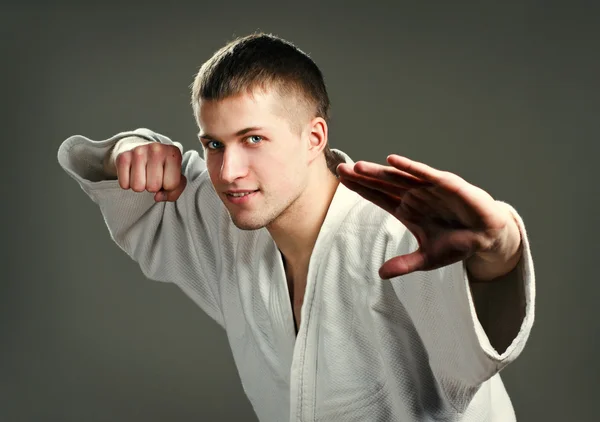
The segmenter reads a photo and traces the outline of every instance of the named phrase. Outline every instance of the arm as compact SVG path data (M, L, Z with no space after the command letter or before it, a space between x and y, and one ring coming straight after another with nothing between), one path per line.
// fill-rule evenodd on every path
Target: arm
M390 167L358 162L354 167L343 165L339 168L342 183L390 213L400 225L390 225L388 238L399 239L396 245L393 241L379 271L381 277L390 281L411 316L426 349L432 369L449 400L459 411L464 410L482 383L496 374L520 354L529 335L533 323L535 290L533 264L524 225L516 211L507 204L493 199L488 193L457 176L399 156L389 156Z
M521 258L522 252L522 237L519 226L518 216L514 210L507 204L497 201L496 202L499 208L505 210L506 216L506 226L496 243L495 247L489 248L489 250L478 252L466 260L467 269L474 283L486 282L494 280L500 280L514 269Z
M528 236L519 217L519 224L523 237L520 259L515 268L500 279L490 282L474 283L470 280L464 260L430 271L418 271L389 279L394 290L409 314L427 352L432 371L447 399L459 411L465 410L481 385L516 360L521 354L530 336L535 317L535 277L533 261ZM407 230L401 238L391 233L398 233L399 227L394 223L389 230L389 237L395 239L383 260L391 259L397 255L410 253L419 246L416 240Z
M522 273L523 269L519 264L522 260L527 259L531 260L528 240L526 236L524 224L517 212L509 204L498 202L501 206L505 207L510 216L508 220L509 226L506 232L505 240L499 243L503 248L492 253L484 253L475 255L465 262L466 271L473 303L477 318L487 336L492 347L500 354L506 351L509 346L517 336L527 314L527 305L531 306L526 293L525 278ZM527 262L529 269L533 273L533 266L531 262Z
M218 287L218 270L215 263L219 240L215 232L219 220L220 204L211 189L210 182L205 171L205 164L196 151L188 151L183 156L180 169L187 181L187 186L177 201L156 202L152 192L137 192L122 188L107 162L113 161L120 152L148 142L170 145L177 145L168 138L145 128L119 133L105 140L97 141L78 135L70 137L61 144L58 153L58 161L61 166L99 207L111 237L119 247L138 263L143 273L150 279L175 283L215 320L222 324L220 309L220 295ZM117 143L122 150L116 149Z

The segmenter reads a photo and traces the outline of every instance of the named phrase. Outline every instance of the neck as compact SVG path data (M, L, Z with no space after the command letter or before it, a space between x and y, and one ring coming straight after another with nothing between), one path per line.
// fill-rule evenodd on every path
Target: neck
M324 163L310 177L306 188L297 200L281 215L274 221L267 228L282 254L288 266L294 268L307 265L322 225L339 182Z

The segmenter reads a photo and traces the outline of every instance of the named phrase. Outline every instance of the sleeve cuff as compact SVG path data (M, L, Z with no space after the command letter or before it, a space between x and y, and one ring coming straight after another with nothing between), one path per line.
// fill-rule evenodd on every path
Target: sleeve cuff
M515 312L521 312L517 309L520 303L524 303L524 315L520 322L520 327L516 335L505 350L501 354L494 348L478 317L466 269L465 262L460 266L455 266L456 270L462 272L456 276L462 278L462 282L457 284L457 300L462 302L469 310L470 325L474 328L472 332L474 345L483 352L482 358L494 362L499 370L515 359L522 351L532 329L535 313L535 279L534 266L529 241L523 220L512 206L504 202L498 201L508 207L516 221L521 235L522 246L521 258L512 275L516 280L519 290L519 302L514 304ZM499 280L491 283L502 283L505 281ZM508 302L505 306L512 306ZM498 321L501 325L504 321Z
M96 141L82 135L74 135L65 140L59 147L57 157L59 164L71 177L75 179L88 194L91 194L91 187L98 188L104 187L109 188L118 186L118 182L105 173L103 167L103 159L109 151L118 141L127 137L135 137L153 142L175 145L182 149L181 144L172 141L168 138L145 128L139 128L132 131L120 132L107 139Z

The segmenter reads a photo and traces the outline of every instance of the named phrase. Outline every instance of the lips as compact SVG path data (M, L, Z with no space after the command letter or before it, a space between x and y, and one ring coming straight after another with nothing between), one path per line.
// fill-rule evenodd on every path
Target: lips
M256 190L233 190L227 191L224 193L228 196L233 197L242 197L246 196L250 194L258 191L258 189Z
M238 206L242 206L247 205L252 202L254 198L258 195L259 189L255 190L231 190L224 192L225 194L226 201L230 203Z

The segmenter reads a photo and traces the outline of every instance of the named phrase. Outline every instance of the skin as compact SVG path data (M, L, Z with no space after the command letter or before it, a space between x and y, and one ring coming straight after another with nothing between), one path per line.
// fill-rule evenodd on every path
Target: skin
M484 190L469 183L457 175L435 169L429 166L398 155L390 155L387 160L390 165L386 166L365 162L358 162L353 166L343 164L338 167L342 183L395 216L409 229L419 242L419 249L411 253L391 259L380 268L380 277L387 279L416 271L427 271L464 260L474 281L489 281L505 275L515 268L521 255L521 236L516 221L506 206L496 201Z
M302 253L302 246L309 246L304 233L318 231L323 213L327 208L338 181L327 169L322 151L327 141L327 124L322 118L306 119L300 126L281 111L280 98L276 94L257 91L252 94L244 94L218 101L204 101L200 104L198 120L201 130L199 136L204 148L208 172L217 192L227 208L235 225L242 230L251 230L266 227L279 245L291 256ZM227 190L259 190L247 204L235 204L228 200Z
M215 101L201 101L197 117L209 175L217 193L227 208L235 225L244 231L266 227L283 255L297 324L306 282L306 269L320 228L339 182L358 193L398 218L413 234L419 242L419 249L406 255L393 258L380 268L380 277L387 279L417 271L426 271L461 261L465 261L472 283L509 279L508 275L517 265L521 256L521 236L516 221L507 207L496 201L486 192L458 176L397 155L389 155L386 165L360 161L353 165L340 164L337 169L339 180L328 170L322 151L327 142L328 130L324 120L307 112L291 118L286 110L294 109L273 91L255 91ZM116 174L123 189L155 192L155 201L176 201L187 183L180 170L181 152L177 147L153 143L133 144L124 140L116 145L105 165L108 174ZM234 190L257 191L243 203L231 202L226 192ZM494 298L478 289L477 301L490 303ZM512 299L519 306L517 292Z

